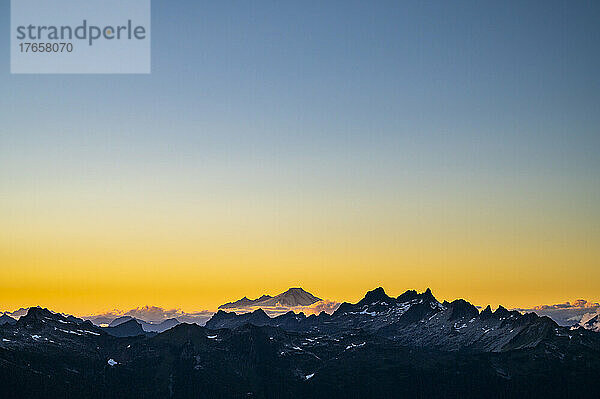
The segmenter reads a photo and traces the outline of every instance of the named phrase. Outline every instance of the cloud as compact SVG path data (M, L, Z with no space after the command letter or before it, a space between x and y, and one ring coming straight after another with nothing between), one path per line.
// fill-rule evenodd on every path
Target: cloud
M282 314L292 311L296 313L302 312L306 315L317 314L324 312L331 314L340 306L340 303L335 301L325 299L318 301L311 305L307 306L295 306L291 307L283 306L250 306L231 309L226 310L230 312L232 311L238 313L246 313L254 311L260 308L271 317L275 317Z
M584 314L581 320L580 321L581 324L585 323L590 320L596 316L600 314L600 311L593 313L588 313Z
M29 309L30 308L21 308L12 312L7 311L2 313L16 319L18 319L23 316L26 315Z
M321 300L309 306L308 309L305 313L308 314L318 314L322 312L325 312L330 314L334 312L342 304L336 301L326 300Z
M127 310L115 309L109 311L83 316L82 319L91 321L97 325L107 325L119 317L128 316L151 323L159 323L167 319L175 318L179 321L185 323L192 323L200 325L205 325L215 312L210 310L204 310L193 312L186 312L178 308L165 308L147 305ZM292 311L296 313L302 312L307 315L316 314L323 312L331 314L339 307L340 303L332 300L321 300L309 306L303 306L289 307L283 306L261 307L269 316L274 317ZM13 312L5 312L5 314L18 318L27 313L28 308L22 308ZM227 309L239 313L244 313L251 312L259 308L257 307L245 307L236 309Z
M147 305L127 310L115 309L100 313L83 316L82 319L91 321L97 325L107 325L119 317L128 316L151 323L159 323L167 319L175 318L179 321L185 323L192 323L204 326L215 312L210 310L204 310L193 312L186 312L178 308L172 308L168 309L160 307ZM332 300L321 300L309 306L285 307L286 306L261 307L269 316L274 317L292 311L296 313L302 312L307 315L318 314L324 311L331 314L339 307L340 303ZM27 313L28 308L23 308L13 312L4 312L6 314L17 318ZM258 309L258 307L247 307L236 309L227 309L238 313L246 313Z
M160 307L147 305L124 311L118 309L82 317L83 319L92 321L94 324L101 325L108 324L115 319L119 317L128 316L148 322L155 323L159 323L166 319L175 318L180 322L204 325L212 316L215 312L209 310L205 310L194 312L185 312L180 309L167 309ZM296 313L302 312L307 315L316 314L323 312L332 313L339 307L340 303L332 300L321 300L309 306L303 306L289 307L283 306L261 307L271 318L292 311ZM252 312L260 307L242 307L244 308L229 309L226 311L233 311L237 313L243 313Z
M571 302L567 302L555 304L548 304L535 306L529 309L523 308L515 309L522 312L533 312L541 316L547 316L551 318L560 325L569 326L584 322L600 311L600 303L589 301L582 299L578 299Z
M590 302L586 300L582 299L578 299L572 302L574 303L568 302L558 304L548 305L539 305L533 308L533 310L542 310L563 309L589 309L600 308L600 303L594 302Z
M152 306L145 306L132 309L124 313L125 316L129 316L147 321L158 321L166 319L173 318L180 316L184 314L181 310L177 309L165 309L160 307Z
M199 312L185 313L177 317L180 322L197 324L202 326L206 324L206 323L212 316L215 312L205 310Z

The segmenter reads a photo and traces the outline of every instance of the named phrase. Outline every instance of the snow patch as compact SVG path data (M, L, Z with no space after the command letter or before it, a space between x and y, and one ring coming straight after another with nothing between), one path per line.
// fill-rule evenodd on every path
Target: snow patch
M349 350L350 349L364 346L367 343L365 342L364 342L360 344L352 344L347 346L345 350Z
M372 317L377 315L377 312L368 312L367 309L364 309L364 310L358 313L359 314L364 314L372 316Z

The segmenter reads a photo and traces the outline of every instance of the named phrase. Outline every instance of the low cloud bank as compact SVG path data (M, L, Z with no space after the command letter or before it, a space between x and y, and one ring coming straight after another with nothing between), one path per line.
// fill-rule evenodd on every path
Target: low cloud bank
M29 309L30 308L20 308L20 309L13 311L6 311L2 313L5 315L7 315L15 319L18 319L23 316L26 315Z
M89 320L98 325L107 324L119 317L128 316L151 323L159 323L167 319L175 318L181 322L204 325L209 318L215 313L207 310L195 312L185 312L180 309L165 309L161 307L151 306L145 306L125 311L117 309L110 311L98 314L83 317L83 319Z
M177 308L168 309L160 307L148 305L127 310L114 309L110 311L80 317L85 320L89 320L96 325L108 325L114 320L120 317L127 316L141 320L150 323L157 324L165 320L174 318L183 323L191 323L203 326L212 316L216 312L209 310L203 310L195 312L186 312ZM287 307L283 306L267 307L261 307L269 316L274 317L292 311L297 313L302 312L307 315L316 314L324 312L331 314L339 307L340 303L332 300L321 300L309 306L305 306ZM28 308L22 308L13 312L4 312L2 313L17 319L27 313ZM259 308L257 307L242 307L244 308L226 309L230 312L243 313L251 312Z
M274 317L292 311L296 313L302 312L306 315L317 314L324 312L331 314L340 306L340 303L332 300L320 300L309 306L296 306L292 307L280 306L275 306L271 307L267 306L250 306L227 309L224 311L239 313L246 313L254 311L260 308L266 312L270 317Z
M118 317L128 316L148 322L156 324L167 319L176 318L178 321L186 323L193 323L204 326L215 312L208 310L204 310L196 312L185 312L180 309L166 309L161 307L151 306L145 306L125 311L116 309L111 311L84 317L83 318L91 321L95 324L100 325L109 324ZM292 311L296 313L302 312L307 315L316 314L323 312L331 314L339 307L340 303L332 300L321 300L309 306L297 306L293 307L279 306L270 307L260 306L269 316L274 317ZM252 312L260 307L249 306L239 308L227 309L228 312L245 313Z
M573 303L567 302L559 304L547 305L541 305L534 307L534 310L548 310L569 309L595 309L600 308L600 303L594 302L590 302L583 299L576 299Z
M547 316L551 318L560 325L567 326L584 323L600 313L600 303L596 302L592 302L582 299L578 299L572 302L567 302L556 304L539 305L529 309L523 308L515 309L522 312L533 312L541 316Z

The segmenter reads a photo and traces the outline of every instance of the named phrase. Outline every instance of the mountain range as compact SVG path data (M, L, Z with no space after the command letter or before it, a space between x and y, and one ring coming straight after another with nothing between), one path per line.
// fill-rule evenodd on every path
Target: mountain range
M335 312L341 303L333 301L323 300L300 288L291 288L286 291L275 296L263 295L256 299L251 299L244 297L239 300L220 305L217 309L238 314L248 313L261 309L270 317L280 316L290 311L307 314L318 314L324 311L330 314ZM141 325L144 332L151 332L160 333L180 323L193 323L203 326L214 316L214 312L206 310L199 312L187 313L177 309L165 309L153 306L145 306L125 311L114 311L101 314L81 317L85 320L90 320L94 325L102 327L115 326L120 323L134 319ZM600 304L579 299L571 303L567 302L553 305L541 305L529 309L520 308L514 309L522 313L533 313L543 316L548 316L561 326L565 326L577 328L581 327L598 332L600 331L600 318ZM0 315L0 325L6 323L14 324L18 319L26 314L29 308L21 308L13 312L5 312ZM218 311L218 317L223 317L224 313Z
M137 319L123 319L103 328L81 319L34 307L14 323L0 325L0 393L3 398L84 397L89 398L248 398L380 398L399 397L434 398L597 398L597 377L600 373L600 334L581 327L561 327L549 318L530 313L525 314L500 307L493 312L489 306L482 311L466 301L439 302L430 290L420 293L410 290L394 298L378 288L368 292L358 303L344 303L332 314L307 315L291 312L271 318L262 310L241 314L220 310L203 326L181 323L161 333L144 331Z
M291 312L272 318L259 309L251 313L241 314L220 310L206 323L206 327L212 329L235 328L248 323L258 326L280 327L288 331L301 332L309 332L315 334L334 334L340 331L360 330L410 346L432 348L451 351L459 350L496 352L534 347L547 337L553 337L557 334L565 334L571 337L569 330L559 326L548 317L540 317L534 313L522 314L516 311L509 311L501 306L494 313L489 306L481 312L473 305L461 299L450 302L439 303L429 289L422 293L410 290L395 298L387 295L381 287L367 293L365 297L356 304L344 303L331 315L324 313L307 316Z

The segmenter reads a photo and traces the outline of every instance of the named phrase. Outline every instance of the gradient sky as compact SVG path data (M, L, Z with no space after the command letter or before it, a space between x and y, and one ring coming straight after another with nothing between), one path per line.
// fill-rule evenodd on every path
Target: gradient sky
M152 75L9 75L9 1L0 2L0 178L0 311L38 304L77 314L150 304L187 310L207 309L237 297L276 293L297 285L323 298L354 301L379 284L395 296L407 289L431 287L439 300L463 297L475 303L523 307L582 298L600 300L600 4L596 2L517 1L513 2L227 1L210 2L153 0Z

